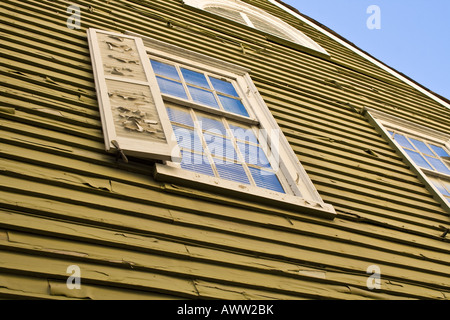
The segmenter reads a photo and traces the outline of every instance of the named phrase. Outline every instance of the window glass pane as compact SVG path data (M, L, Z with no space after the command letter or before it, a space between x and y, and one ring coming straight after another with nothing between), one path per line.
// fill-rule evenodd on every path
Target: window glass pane
M251 167L249 167L249 169L254 180L257 186L260 187L271 190L283 193L285 193L285 192L278 179L275 173L255 168Z
M194 101L201 104L209 106L214 108L219 109L219 106L213 93L205 90L194 87L188 86L188 88L193 100Z
M251 184L242 165L237 163L231 162L224 162L218 159L214 159L215 164L220 177L221 178L238 182L247 184ZM215 161L218 160L217 162Z
M257 144L258 140L251 127L245 127L229 123L230 128L235 138L241 140L245 142L249 142Z
M445 186L444 188L445 182L444 185L441 183L441 181L435 178L429 177L429 178L439 191L442 194L446 196L450 196L450 189L448 190L446 190ZM450 183L449 186L447 187L450 187Z
M450 175L450 169L445 166L443 162L438 159L426 156L427 159L435 169L439 172Z
M261 147L249 144L246 144L238 142L238 146L240 151L244 158L246 163L262 167L270 168L271 166L265 154L265 153Z
M237 160L237 154L233 144L232 144L231 140L222 137L209 134L205 133L204 135L205 141L211 154L216 157L232 159Z
M188 109L182 110L181 109L168 107L167 110L169 118L172 122L175 122L189 126L194 127L194 123L192 119Z
M246 110L244 106L240 100L227 97L220 95L219 94L219 98L225 111L231 112L240 115L248 117L249 115Z
M180 78L176 69L175 66L156 61L152 60L151 59L151 64L155 74L168 77L180 81Z
M424 142L411 138L410 137L410 141L413 142L413 143L419 151L427 155L432 155L433 157L433 153L432 152Z
M232 83L222 80L211 77L210 76L210 80L215 90L219 92L227 94L233 96L238 97L238 95Z
M181 151L182 156L181 167L181 168L192 171L211 176L214 176L214 173L208 160L206 156L205 155L193 153L185 151Z
M431 147L435 152L438 156L443 157L450 157L450 155L441 147L433 145L430 144Z
M394 140L395 140L403 147L409 148L411 149L415 149L412 145L406 138L406 137L400 134L395 134L394 136Z
M448 195L450 196L450 181L443 181L444 186L445 186L448 191Z
M180 148L184 148L200 152L203 152L203 148L202 145L201 140L197 133L192 130L181 127L174 125L172 126L175 134L178 144Z
M205 88L210 89L210 87L208 83L204 74L190 70L182 68L181 67L181 71L186 82L192 84Z
M415 152L405 149L406 152L416 164L424 168L432 170L434 169L427 163L423 157L423 156L416 152Z
M226 131L224 126L220 118L216 119L213 119L209 117L201 115L202 114L197 113L197 118L200 123L198 124L200 125L202 130L206 131L209 133L213 133L221 135L226 136Z
M158 84L161 91L163 93L178 97L180 98L187 99L187 95L182 84L181 83L166 79L158 77L157 78Z

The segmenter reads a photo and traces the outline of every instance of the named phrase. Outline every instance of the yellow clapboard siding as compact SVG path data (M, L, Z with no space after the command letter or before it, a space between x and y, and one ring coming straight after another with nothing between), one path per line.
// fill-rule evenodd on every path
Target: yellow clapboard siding
M302 279L293 275L283 277L268 273L254 272L243 269L239 270L219 265L207 264L195 261L176 259L148 253L139 253L128 251L124 252L118 249L111 249L105 246L99 247L79 243L72 247L69 242L60 241L53 244L36 237L29 237L17 236L16 238L14 233L10 233L11 241L19 244L7 245L3 247L11 249L20 247L23 249L29 246L29 241L33 242L40 247L42 252L52 256L68 259L72 256L74 265L80 261L86 261L92 263L106 263L112 266L131 266L123 272L131 276L135 270L145 270L182 277L211 281L245 287L302 296L301 292L298 292L296 288L301 288L305 291L306 295L311 291L316 291L317 296L326 296L325 292L334 292L325 286L321 289L307 288L312 286ZM76 252L71 250L79 250Z
M18 89L22 88L26 92L32 93L47 98L59 100L88 108L93 108L96 104L96 97L85 93L85 91L72 87L68 87L61 84L58 84L50 78L41 76L33 76L15 72L13 70L0 67L0 72L5 78L8 77L4 82L4 86L9 88Z
M71 86L76 86L78 90L82 90L86 94L92 96L95 94L94 85L92 81L91 72L80 72L79 69L75 68L62 67L60 63L55 63L32 57L29 53L22 53L15 50L9 50L4 46L0 51L2 58L0 59L0 63L6 67L22 73L48 77L56 83L62 83ZM14 63L10 62L12 57L14 57Z
M179 299L179 297L142 291L134 291L121 288L107 288L96 285L83 284L83 290L71 290L67 288L66 282L43 278L32 277L25 275L21 275L4 273L0 275L0 296L4 295L8 297L23 299L38 299L65 300L86 299L109 300L107 299L118 300L154 300Z
M266 296L274 298L285 292L284 298L288 297L289 290L298 286L309 287L308 281L314 281L314 272L305 270L275 274L266 269L265 273L261 270L242 269L234 272L230 265L225 266L208 263L195 259L179 259L160 256L148 253L131 252L104 246L87 245L82 243L74 243L70 241L56 241L46 238L34 236L28 236L15 232L7 232L11 244L1 243L4 248L12 250L20 249L25 250L33 246L38 246L42 252L55 257L78 257L83 261L110 263L110 265L125 264L131 265L133 269L149 269L166 273L185 273L196 279L195 285L199 281L211 281L211 274L221 274L221 279L212 277L217 284L219 283L244 287L241 295L254 294L258 291L247 293L247 286L264 290L263 286L259 287L258 282L252 284L252 279L258 280L256 272L261 274L265 279L267 291ZM273 291L267 286L272 282L284 284ZM326 284L323 291L330 294L327 298L337 298ZM438 295L429 290L421 290L425 291L415 298L429 294L432 298ZM355 281L352 285L356 288L360 287L365 281L364 277L360 277L359 282ZM394 290L391 294L401 296L403 290ZM326 296L326 294L317 291L318 296ZM339 286L339 282L333 281L335 286ZM193 251L197 248L190 247ZM420 292L418 287L416 294ZM355 298L359 298L356 294Z
M95 210L89 209L94 206L86 204L100 195L91 194L87 195L73 190L65 190L64 192L76 206L82 205L85 209L76 209L58 215L60 219L65 216L77 220L86 222L91 221L100 225L119 226L136 229L145 228L146 232L153 226L160 236L178 239L188 238L195 242L203 242L207 239L209 247L213 244L219 248L240 248L240 250L251 251L257 250L262 254L280 258L302 260L300 257L307 256L309 262L321 265L326 264L326 256L332 253L325 249L319 250L315 247L305 248L301 245L296 245L291 242L289 246L283 245L279 240L275 241L270 238L263 240L259 236L255 237L242 234L223 234L223 227L219 227L216 231L209 226L201 231L201 219L196 220L199 225L194 228L187 221L180 224L176 218L175 211L169 211L149 206L143 203L135 203L132 208L126 209L124 200L109 198L108 205L96 206ZM345 261L351 260L353 267L363 270L368 262L350 258L354 255L350 252L344 252L336 247L334 251L333 267L345 269ZM52 194L52 188L56 191L55 187L46 186L47 196L41 193L43 197L48 199L35 208L41 211L54 210L63 204L62 199L58 199L57 195ZM2 201L13 202L24 208L28 207L29 195L23 196L17 193L19 189L15 188L17 194ZM16 185L27 190L22 191L33 196L36 183L28 181L27 188L17 180ZM445 287L445 282L439 282L439 276L432 275L432 273L442 274L440 270L427 269L429 278L437 278L431 282ZM384 269L389 270L391 264L396 265L393 258L388 259L388 266L383 265L387 262L371 257L370 261L374 260L384 266ZM422 269L416 263L413 270L405 271L405 276L409 277ZM159 218L163 221L148 221L143 217L153 215L159 211ZM9 189L14 188L14 179L7 177L2 177ZM262 241L269 241L270 246L264 245ZM165 197L167 202L173 205L173 201ZM127 212L128 217L124 219L122 213ZM174 221L174 225L168 224L167 221ZM356 252L361 252L361 248L357 248ZM53 203L49 208L47 203ZM422 275L423 280L428 278ZM99 214L102 210L104 214Z
M99 112L95 110L92 110L89 106L85 107L86 105L82 106L71 103L64 102L60 100L54 100L54 99L36 95L32 93L21 91L17 88L13 88L3 88L2 95L6 98L19 100L23 102L27 102L28 104L32 105L37 109L40 107L44 109L46 108L50 108L77 115L82 116L85 120L80 122L85 122L89 120L99 120L100 118ZM15 101L11 101L12 108L16 109L22 103Z
M37 234L75 240L89 243L106 244L111 247L128 248L140 252L148 252L170 256L175 258L192 259L206 262L240 266L242 268L261 270L261 272L294 273L304 270L304 276L314 276L315 271L317 277L322 272L332 277L330 279L338 280L342 277L338 272L320 267L314 268L310 266L275 260L253 255L244 255L227 251L219 251L215 248L199 247L194 244L187 245L169 240L145 236L141 234L125 232L118 232L111 229L103 229L98 227L79 224L71 225L71 221L48 220L44 222L37 216L32 216L21 214L11 211L1 211L4 215L1 223L3 227L31 232ZM439 262L437 252L433 252L433 245L426 248L421 248L420 255L412 252L408 257L414 257L420 260ZM392 247L392 243L399 239L394 239L387 242L391 244L391 250L385 250L405 255L409 248L404 244L399 243ZM369 237L363 237L361 242L357 243L349 239L345 239L349 243L361 246L372 246L377 240ZM341 232L337 230L330 230L339 233L345 238L331 237L336 241L346 238L355 238L355 234L351 232ZM351 276L356 277L352 285L358 285L358 277L356 273ZM8 239L8 231L6 231L4 239ZM304 227L303 225L298 225L297 229ZM247 224L251 224L251 220L247 220ZM387 249L382 243L380 247ZM313 230L315 225L310 224ZM414 241L420 242L419 238ZM369 240L373 242L367 244ZM449 263L448 259L445 263Z
M121 189L135 197L142 195L141 201L146 200L151 192L148 191L151 186L150 184L142 184L141 190L129 186L125 188L118 183L105 178L101 179L96 177L79 175L51 169L40 168L39 175L34 174L38 171L36 166L32 165L27 165L23 163L14 165L11 160L5 160L0 162L0 168L9 175L19 175L28 179L34 180L38 179L40 180L53 181L53 184L69 187L69 185L80 190L87 190L90 188L116 192ZM293 220L288 221L283 218L274 219L266 214L262 216L254 211L254 214L247 213L243 215L239 209L232 210L228 209L226 216L218 205L217 208L210 211L213 207L209 210L204 206L202 215L209 215L223 219L239 220L248 223L258 222L260 224L262 223L268 226L275 226L286 229L294 228L292 231L298 232L293 226ZM325 232L325 229L321 228L317 229L310 221L307 228L309 234L316 229L315 237L330 237L334 239L336 231ZM304 225L305 221L301 224ZM364 242L367 240L361 240Z
M77 177L70 174L63 174L65 175L61 175L61 180L65 182L69 182L72 181L77 184L79 185L83 183L85 185L90 185L95 187L98 183L97 184L96 179L85 178L84 181L82 177L73 179L75 178L72 177ZM101 173L96 170L91 172L91 174L95 174L97 175ZM142 193L145 198L145 194L147 194L150 192L144 191ZM147 180L147 188L150 187L150 183L149 185ZM34 169L30 169L28 172L32 172L33 170ZM22 172L26 174L27 174L27 170ZM75 166L71 166L75 168L77 167ZM107 186L107 183L103 184ZM47 171L51 172L50 170ZM117 184L114 185L118 186Z
M401 206L397 204L393 204L388 202L388 197L387 195L385 200L376 200L377 207L378 206L382 208L388 208L392 210L399 211L400 211L402 207ZM415 215L421 216L420 211L419 211L413 207L410 203L407 203L408 207L410 207L410 214ZM367 196L360 195L360 199L365 199L367 200L361 200L361 204L362 203L368 203L367 198ZM434 209L431 205L427 207L430 212L434 211L438 211L438 207L437 209L434 205ZM417 205L423 206L426 205L419 202L418 202ZM85 156L89 154L88 152L84 151ZM51 145L47 145L46 148L51 148ZM397 219L397 217L393 216L393 219ZM70 153L72 150L68 150L70 155ZM148 191L149 195L152 192ZM347 194L351 194L347 191L346 195ZM29 138L30 142L33 140ZM60 152L62 151L57 150ZM144 193L146 193L145 190Z
M197 295L192 280L170 277L163 275L139 271L133 272L133 277L127 276L127 272L120 268L105 266L100 267L89 263L79 263L79 267L83 270L83 279L90 284L104 284L115 283L120 287L130 288L139 290L154 291L171 294L175 294L185 298L192 298ZM66 273L67 267L74 263L71 259L64 260L60 260L52 258L35 256L9 252L2 252L2 261L0 261L0 269L5 270L8 272L15 271L24 272L34 274L40 277L52 277L61 280L67 280L68 274Z
M22 233L5 231L10 242L9 244L4 242L0 244L6 249L16 250L20 248L24 250L38 245L41 251L53 256L60 255L92 261L99 259L112 265L119 263L133 266L133 269L144 268L149 262L156 265L152 269L162 268L166 272L181 272L194 272L203 266L197 263L198 267L193 267L193 263L187 261L197 261L209 265L209 272L202 272L199 279L205 276L214 269L224 264L230 267L243 267L254 272L283 275L291 278L291 281L313 280L317 277L323 281L340 285L350 284L356 288L365 283L366 277L353 274L349 274L343 277L338 273L331 270L316 270L309 268L266 260L254 257L247 257L225 252L220 252L193 246L188 246L165 263L158 263L159 258L152 253L140 254L136 252L113 249L117 240L106 246L101 246L71 241L57 240L48 237L28 236ZM164 255L172 255L168 247L163 247L164 241L160 239L151 239L151 242L139 242L142 247L146 243L153 243L153 247L160 247ZM438 297L440 293L418 286L415 292L420 296ZM129 242L128 246L141 237L136 235L123 235L121 242ZM397 289L395 294L401 295L407 292L400 287L414 287L405 283L397 282ZM83 232L82 229L87 227L78 226L79 231L72 234L79 236L85 234L91 238L94 234ZM173 266L183 264L191 265L191 267L178 269ZM383 286L390 286L390 280L383 280ZM239 280L234 276L232 281L228 280L224 283L229 283ZM101 237L105 245L106 234ZM175 259L183 259L184 262L175 262ZM223 270L223 276L230 272ZM245 273L242 269L239 274ZM244 279L241 284L246 284ZM60 224L62 222L54 222Z
M74 114L71 108L66 108L59 105L57 106L47 104L41 105L37 105L24 99L20 99L21 95L14 98L3 97L4 106L9 106L19 111L40 117L46 120L49 119L54 119L64 125L65 123L72 124L82 127L94 128L101 131L101 123L99 117L87 117L83 115ZM7 94L11 94L10 90Z

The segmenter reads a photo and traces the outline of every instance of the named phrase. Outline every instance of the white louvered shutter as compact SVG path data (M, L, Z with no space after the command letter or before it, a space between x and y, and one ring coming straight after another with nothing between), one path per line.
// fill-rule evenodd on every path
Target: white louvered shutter
M142 39L137 37L94 29L88 29L88 39L103 129L106 150L110 152L116 152L120 149L125 155L157 160L181 161L181 156L157 83L156 78L151 67Z

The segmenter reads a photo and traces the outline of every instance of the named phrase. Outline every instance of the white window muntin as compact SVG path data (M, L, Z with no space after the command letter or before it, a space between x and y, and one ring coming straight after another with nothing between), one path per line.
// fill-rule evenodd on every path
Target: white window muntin
M225 137L220 134L216 135L213 131L205 130L199 125L194 125L194 130L200 139L200 142L203 148L202 152L187 150L180 145L182 152L187 151L185 152L196 154L199 156L206 155L207 158L215 177L219 178L220 175L216 166L218 164L223 164L226 162L234 162L243 168L249 185L257 187L257 185L250 171L252 167L270 174L275 174L284 192L289 193L289 186L286 182L280 170L276 170L276 166L266 154L267 159L269 162L269 166L260 166L257 159L256 164L246 160L237 144L241 142L236 139L230 131L229 123L222 117L222 119L216 119L221 120L227 132L225 138L229 140L232 144L231 150L224 150L219 147L222 156L213 153L215 150L211 151L205 136L215 136L220 138ZM246 143L251 147L257 147L264 146L264 142L259 139L259 144ZM193 108L191 109L180 106L180 108L189 109L195 120L196 114ZM181 163L170 163L169 165L179 168L181 168ZM248 128L254 132L256 137L258 130L255 126ZM237 156L233 159L227 155L231 153ZM177 123L173 124L178 127L184 127ZM229 181L228 184L234 183ZM271 188L264 188L269 190ZM174 107L169 105L168 107ZM200 174L200 172L194 171Z

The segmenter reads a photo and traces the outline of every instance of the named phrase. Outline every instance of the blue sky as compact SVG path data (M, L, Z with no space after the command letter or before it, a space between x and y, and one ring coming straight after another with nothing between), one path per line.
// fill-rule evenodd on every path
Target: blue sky
M450 100L450 0L309 0L282 0L288 4L333 30L376 58L431 90L445 97ZM373 12L367 14L367 8L373 4L380 8L380 29L368 29L367 20L372 16Z

